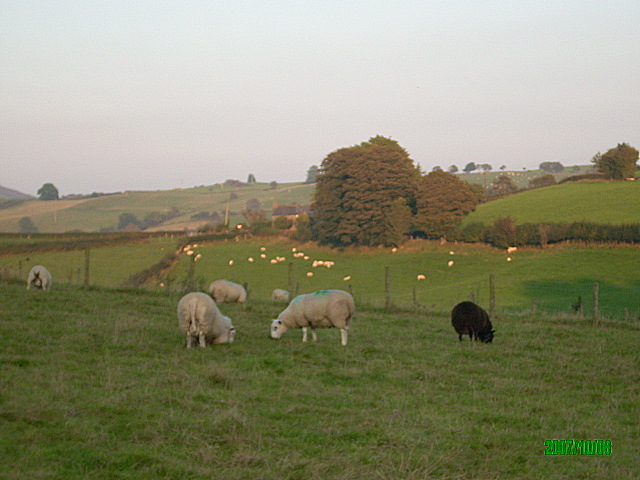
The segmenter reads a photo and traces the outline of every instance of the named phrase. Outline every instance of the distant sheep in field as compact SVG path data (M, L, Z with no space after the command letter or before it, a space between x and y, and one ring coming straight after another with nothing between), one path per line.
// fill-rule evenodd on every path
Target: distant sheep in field
M33 288L40 289L47 291L49 290L52 284L52 277L49 271L45 267L41 265L36 266L32 267L28 275L27 284L27 289Z
M177 312L179 322L179 326L187 338L187 348L191 348L196 338L201 348L209 344L218 344L233 343L235 336L235 330L230 319L226 316L222 315L212 298L204 293L198 292L192 292L183 296L178 305Z
M288 291L281 289L274 289L272 293L271 298L272 300L281 301L289 301L289 299L290 295Z
M495 330L493 330L489 317L486 311L479 306L472 302L466 301L460 303L454 307L451 314L452 324L459 336L461 342L463 334L468 334L471 341L475 340L479 340L485 343L491 343L493 339Z
M292 328L302 328L303 334L302 342L307 342L307 328L311 329L313 341L317 341L316 328L339 328L341 332L341 343L344 347L347 343L349 324L355 312L355 304L352 296L347 292L340 290L324 290L313 293L296 296L285 310L280 313L277 319L272 320L271 329L271 337L278 340L286 331Z
M243 286L227 280L214 280L209 286L208 292L217 303L227 302L228 303L245 303L247 296L247 292Z

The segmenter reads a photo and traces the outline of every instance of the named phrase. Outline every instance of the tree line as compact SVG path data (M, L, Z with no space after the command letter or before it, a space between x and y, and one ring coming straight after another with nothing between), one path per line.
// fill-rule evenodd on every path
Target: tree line
M576 239L594 241L639 241L635 226L600 226L592 224L554 224L511 226L510 219L503 219L491 226L471 225L462 230L458 227L466 215L473 211L486 193L497 195L513 193L517 190L509 176L501 175L485 193L482 187L469 185L451 171L447 172L437 167L425 175L398 143L390 138L376 136L358 145L339 149L326 156L316 174L316 189L312 206L311 232L314 239L323 244L339 247L351 245L386 246L398 245L409 237L458 239L466 241L484 241L499 246L518 244L544 244L556 241ZM639 151L623 142L603 154L599 153L591 160L603 177L616 180L634 177ZM532 187L549 185L556 182L551 173L559 171L564 167L558 162L543 162L540 168L549 173L530 183ZM468 173L478 167L470 163L464 168ZM492 166L482 164L482 168L487 172Z
M479 198L469 186L452 173L435 170L424 176L405 150L394 140L379 135L357 145L343 148L331 153L324 159L317 174L315 195L312 204L313 219L312 230L314 238L321 243L337 247L350 245L385 246L401 244L408 236L425 237L435 237L446 236L479 203Z

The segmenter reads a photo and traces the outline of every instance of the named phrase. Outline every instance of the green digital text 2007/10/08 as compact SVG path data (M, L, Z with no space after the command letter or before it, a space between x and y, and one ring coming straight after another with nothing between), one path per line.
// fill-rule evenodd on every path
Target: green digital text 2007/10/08
M545 448L544 455L611 455L612 444L611 440L596 439L596 440L553 439L544 441Z

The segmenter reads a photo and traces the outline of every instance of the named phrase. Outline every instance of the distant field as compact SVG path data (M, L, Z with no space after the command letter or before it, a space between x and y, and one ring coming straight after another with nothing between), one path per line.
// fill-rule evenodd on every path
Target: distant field
M487 172L483 172L477 170L471 173L458 173L459 178L469 183L482 185L488 187L499 177L506 174L519 189L527 189L531 180L536 179L548 173L540 169L528 170L512 170L502 171L497 169ZM567 166L562 172L554 173L553 176L557 181L570 176L593 172L595 171L592 165L580 165L576 166Z
M536 302L536 308L542 311L568 314L573 312L571 306L581 296L585 314L592 312L594 283L600 283L600 309L603 315L622 318L627 314L636 318L640 313L640 274L636 266L639 249L633 246L611 247L585 247L561 245L546 249L522 249L508 256L502 251L483 245L441 245L436 242L412 241L395 254L389 249L352 249L340 252L311 245L302 245L249 241L218 243L200 246L193 250L203 257L195 263L195 276L202 289L218 277L249 284L252 298L268 299L274 288L289 288L289 263L293 264L293 285L301 294L328 288L351 289L358 302L380 307L385 306L385 268L389 267L392 303L407 309L414 304L414 292L417 303L434 312L447 312L457 302L474 296L483 306L489 303L489 276L494 276L497 312L528 312ZM179 265L162 281L172 287L184 281L192 257L181 255ZM313 260L333 260L336 264L330 268L322 266L312 267ZM309 256L309 260L293 257L292 247ZM285 262L269 263L275 257L286 257ZM419 274L425 275L426 280L416 280ZM267 258L259 258L263 252Z
M260 203L261 208L271 213L274 201L280 204L309 204L315 186L298 183L279 184L274 190L267 183L257 183L253 186L239 187L231 187L220 184L184 189L177 189L166 191L138 191L81 200L40 201L36 200L24 202L20 206L0 210L0 232L20 232L18 221L28 215L40 232L60 233L76 230L88 232L117 227L119 215L124 212L133 213L140 221L151 212L166 212L174 208L181 210L184 214L171 220L162 226L170 228L173 224L180 224L182 229L186 224L196 228L200 223L191 219L192 215L202 212L217 212L223 216L229 196L236 196L229 203L232 224L245 221L241 214L246 207L246 201L256 198Z
M142 243L94 248L89 249L90 284L95 285L117 287L121 286L131 275L152 265L160 260L166 254L176 249L177 239L160 237ZM76 284L84 284L86 255L84 249L76 250L41 253L23 253L18 255L4 256L0 257L0 271L7 276L13 276L24 279L26 288L26 278L29 271L32 266L41 264L46 266L54 278L54 286L59 283Z
M496 336L492 345L459 343L446 315L415 313L388 314L360 308L351 327L348 346L341 347L337 330L318 331L319 342L302 344L299 331L290 331L278 342L268 337L269 322L284 306L258 299L244 306L225 304L220 307L238 329L235 344L187 350L174 313L180 294L89 289L61 285L47 293L0 281L0 477L9 480L45 479L88 480L226 479L233 480L374 479L378 480L477 479L633 479L640 470L638 327L611 323L596 327L576 318L556 320L539 317L507 317L496 320ZM545 456L547 439L609 440L608 456L572 447L569 455Z
M573 314L572 306L580 298L586 316L592 313L594 284L599 283L601 313L609 318L634 319L640 315L640 275L636 267L639 248L635 246L595 246L555 245L546 249L522 248L512 254L481 244L445 244L416 240L401 247L397 253L381 248L356 248L339 251L315 245L271 240L218 241L194 247L194 256L180 255L177 265L161 278L152 280L146 288L177 291L185 287L189 273L193 267L192 284L202 291L215 279L224 278L248 285L253 298L267 300L276 287L304 293L329 288L351 290L359 303L381 308L386 305L385 278L388 267L391 303L405 310L415 308L444 313L459 301L473 297L486 307L489 302L490 277L493 276L497 313L526 313L533 308L550 313ZM90 278L93 285L119 287L135 273L151 267L187 239L159 237L142 243L90 249ZM0 272L25 279L28 271L34 264L44 264L51 270L56 283L84 284L85 252L81 249L75 251L40 253L24 253L0 257ZM329 260L336 263L332 267L312 266L313 260ZM293 257L294 253L302 253L310 258ZM195 264L191 259L198 254L202 255ZM278 256L286 260L271 264ZM425 275L425 280L418 280L417 275Z
M462 225L478 221L490 225L498 218L510 216L516 224L544 222L570 222L585 221L606 224L640 223L640 181L633 182L583 182L555 185L526 191L480 205L477 210L466 217Z

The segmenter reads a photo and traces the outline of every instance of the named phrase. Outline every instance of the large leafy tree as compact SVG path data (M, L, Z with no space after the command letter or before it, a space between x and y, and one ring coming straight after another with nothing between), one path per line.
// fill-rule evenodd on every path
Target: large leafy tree
M602 154L597 153L592 160L599 172L604 173L613 179L617 180L621 180L634 177L637 162L639 158L639 151L626 143L622 143Z
M318 173L316 190L312 208L314 213L314 229L316 238L322 243L338 246L349 245L394 245L400 243L409 226L420 174L407 152L394 140L379 135L355 146L343 148L331 153L323 160Z
M39 196L39 200L59 200L59 192L57 188L51 183L46 183L36 192Z
M311 184L316 182L318 172L319 168L317 165L312 165L307 171L307 175L306 179L304 183L307 184Z
M478 202L478 198L471 188L456 175L440 170L435 170L422 177L419 184L414 221L415 229L431 237L440 237L447 236L463 219L465 215L474 210Z

